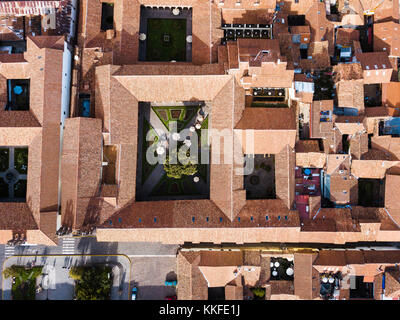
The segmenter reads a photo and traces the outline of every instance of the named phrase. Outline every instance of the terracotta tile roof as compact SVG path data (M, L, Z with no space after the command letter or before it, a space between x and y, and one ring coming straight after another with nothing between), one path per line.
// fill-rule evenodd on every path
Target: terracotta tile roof
M309 231L340 232L359 232L361 227L352 220L350 209L346 208L321 208L318 214L315 219L311 220L303 220L301 230L304 231Z
M56 226L54 216L48 213L57 209L59 154L59 130L61 103L62 75L62 50L46 47L49 43L44 42L42 48L38 47L29 36L27 42L27 50L23 53L23 62L0 63L1 82L5 83L7 79L30 79L30 100L29 111L0 111L0 146L28 146L29 150L27 190L26 195L27 202L15 204L14 211L11 207L7 210L14 212L17 216L13 217L13 213L8 212L7 215L15 220L10 223L7 219L3 219L5 223L10 224L11 228L17 228L30 231L26 235L39 244L54 245L54 235ZM4 228L8 230L9 226L3 225L0 229ZM40 41L41 36L34 40Z
M63 50L64 46L64 36L28 36L31 41L40 49L45 48L50 48L59 50Z
M386 136L373 136L371 139L372 148L378 149L383 151L387 153L391 156L391 160L400 160L400 138L396 137Z
M346 134L351 135L358 133L362 133L366 131L366 129L363 122L364 117L362 116L337 116L335 119L335 127L339 129L342 135Z
M322 250L318 252L318 255L313 264L314 265L319 266L317 265L324 266L345 266L351 264L364 264L365 262L364 254L362 251L354 250Z
M385 295L388 296L392 296L396 294L398 295L400 292L400 271L398 267L389 267L385 268Z
M23 54L21 54L15 53L17 54L0 53L0 63L13 63L22 62L26 62L26 61Z
M336 44L342 46L351 46L353 41L353 40L358 41L359 39L360 34L358 30L357 29L343 28L339 28L337 29L336 38Z
M294 253L294 294L298 296L302 299L312 299L319 295L319 288L318 284L313 277L313 269L312 265L316 255L310 254Z
M385 175L387 169L400 163L399 161L393 161L371 160L353 160L351 166L351 172L355 177L360 178L383 179Z
M119 82L139 101L150 101L154 102L169 101L189 101L194 99L203 100L213 100L215 97L223 88L231 78L231 76L225 75L213 76L215 75L201 76L188 76L184 75L180 76L139 76L114 76L113 78ZM165 90L158 90L161 86Z
M363 70L369 70L373 71L376 69L391 69L392 67L388 57L388 54L384 52L364 52L366 53L361 53L356 55L357 58L360 62ZM376 64L377 68L374 68Z
M331 154L327 155L327 162L326 173L330 175L336 173L340 170L349 170L350 168L350 159L349 155L343 154Z
M326 154L323 152L303 152L305 153L296 152L296 166L308 168L311 167L322 168L325 166L326 160Z
M374 23L374 42L373 40L374 47L374 51L383 51L387 52L390 56L400 56L400 39L399 35L400 29L400 25L393 21L387 21L389 22Z
M388 110L387 108L388 112L391 116L400 116L400 82L392 82L388 83L382 84L382 102L384 106L389 107Z
M63 186L61 196L62 217L63 225L76 229L81 229L87 215L96 214L91 212L90 203L88 199L99 195L100 185L101 154L102 140L100 119L82 118L71 118L66 120L63 143L62 166L61 179Z
M326 11L324 3L315 1L306 13L306 21L310 26L312 38L310 39L314 42L321 41L329 41L329 48L328 50L330 54L333 54L334 49L333 44L334 46L334 24L326 18Z
M40 124L34 115L29 111L6 111L0 110L0 127L38 127L42 126Z
M243 129L266 130L296 130L295 117L293 110L289 108L245 108L243 114L241 118L235 127L235 129Z
M379 230L399 230L399 228L393 220L389 216L384 208L365 207L357 206L352 206L351 213L352 217L360 223L369 223L367 224L376 223L380 223Z
M337 174L331 175L330 180L330 200L337 204L356 204L358 199L358 180L347 172L346 174Z
M300 63L300 67L304 70L309 70L322 69L327 68L331 66L330 62L329 45L328 41L321 41L319 42L312 42L308 50L308 56L313 57L310 59L301 59Z
M242 142L244 153L249 154L266 154L271 153L275 154L280 152L284 146L288 144L293 148L295 143L296 136L294 114L291 109L281 108L245 108L242 116L235 128L235 134ZM246 142L246 133L249 130L254 130L254 151Z
M296 153L303 153L316 152L320 152L319 144L317 140L300 140L296 142L295 149Z
M333 66L333 70L335 74L334 76L335 82L338 82L344 80L354 80L363 79L363 75L362 68L360 63L340 63L335 66Z
M290 29L291 34L297 34L308 33L309 35L310 31L310 26L291 26Z
M36 229L38 228L37 224L29 207L27 203L9 202L0 202L0 217L1 215L0 224L0 230L11 230L21 232L23 231ZM6 240L11 240L10 238Z
M386 175L385 186L385 207L388 208L398 208L399 203L400 199L400 194L398 191L400 180L400 176L398 175Z

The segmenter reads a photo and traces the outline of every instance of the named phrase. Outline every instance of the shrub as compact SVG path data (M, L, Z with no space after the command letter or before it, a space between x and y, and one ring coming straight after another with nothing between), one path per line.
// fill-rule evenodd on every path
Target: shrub
M175 164L170 164L170 156L168 155L164 163L164 170L166 173L168 177L176 179L181 179L183 175L193 175L198 172L198 168L197 164L193 164L189 162L185 165L179 162Z
M255 296L261 299L262 298L264 298L265 294L265 289L260 287L256 287L258 288L254 288L251 290Z
M69 273L69 275L72 279L77 280L81 280L82 276L84 272L84 268L82 267L72 267Z
M73 275L80 274L80 279L76 281L76 300L109 300L111 292L111 286L112 280L108 278L108 274L112 271L110 267L81 267L79 271L75 270Z

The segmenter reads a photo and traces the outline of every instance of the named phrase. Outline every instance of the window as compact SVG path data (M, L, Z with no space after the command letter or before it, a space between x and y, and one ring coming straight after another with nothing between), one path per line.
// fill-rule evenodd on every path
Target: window
M21 111L25 110L25 111L29 110L30 100L30 79L11 79L7 81L7 98L8 96L6 107L5 105L5 110L16 111L16 110Z
M112 3L107 3L103 2L102 5L101 25L101 30L104 31L111 29L114 29L114 4Z

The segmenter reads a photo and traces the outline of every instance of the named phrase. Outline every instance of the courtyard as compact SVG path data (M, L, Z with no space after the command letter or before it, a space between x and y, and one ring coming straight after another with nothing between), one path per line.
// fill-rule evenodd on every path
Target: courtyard
M384 207L384 180L376 179L371 179L360 178L358 181L358 205L366 207Z
M139 49L139 61L163 61L167 62L176 61L176 62L191 61L192 39L192 10L187 8L182 9L176 8L152 8L142 6L140 14Z
M254 155L254 170L252 174L244 176L244 185L246 192L246 199L272 199L276 198L275 189L275 156L273 155L268 156L262 155ZM246 155L246 158L249 158L249 155Z
M12 147L0 147L0 201L25 201L26 196L27 180L28 152L28 148Z
M136 191L136 201L190 199L203 199L209 197L209 163L201 163L200 153L209 147L207 134L203 129L208 130L208 106L201 102L186 102L173 105L153 105L149 103L139 103L139 118L138 151ZM182 150L182 146L190 150L193 139L197 139L199 159L197 163L184 165L180 163L169 165L169 148L171 143L176 144L178 150ZM150 163L147 158L148 152L160 158L164 157L164 162ZM172 125L176 125L177 131L175 132ZM185 129L186 134L181 133Z

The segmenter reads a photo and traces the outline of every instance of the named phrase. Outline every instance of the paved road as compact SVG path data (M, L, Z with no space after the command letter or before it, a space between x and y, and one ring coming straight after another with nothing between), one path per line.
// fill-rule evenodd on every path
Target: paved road
M164 288L164 283L168 274L176 271L176 263L175 258L178 247L177 245L166 245L159 243L148 243L144 242L136 243L117 243L97 242L95 237L73 237L60 239L58 246L47 247L39 245L16 246L12 252L3 245L0 245L0 270L5 260L12 253L15 255L63 255L67 256L80 254L95 255L109 255L118 254L127 255L132 262L132 285L139 285L139 290L138 299L162 299L167 295L173 295L175 291L170 288ZM66 281L65 277L60 273L60 281ZM2 277L0 277L0 288L2 288ZM151 264L151 269L146 266ZM0 292L0 297L2 296L2 292Z
M43 270L47 270L49 282L48 290L44 290L36 296L36 300L44 300L48 298L51 300L72 300L74 293L74 280L69 277L69 271L72 266L103 264L111 266L113 275L113 283L111 291L111 300L125 300L129 299L129 285L131 276L130 271L130 260L125 256L90 256L86 255L82 256L67 256L15 256L8 258L4 264L4 268L14 265L27 265L35 261L35 266L44 266ZM11 292L12 278L3 279L2 287L3 291L2 298L5 300L11 300Z

